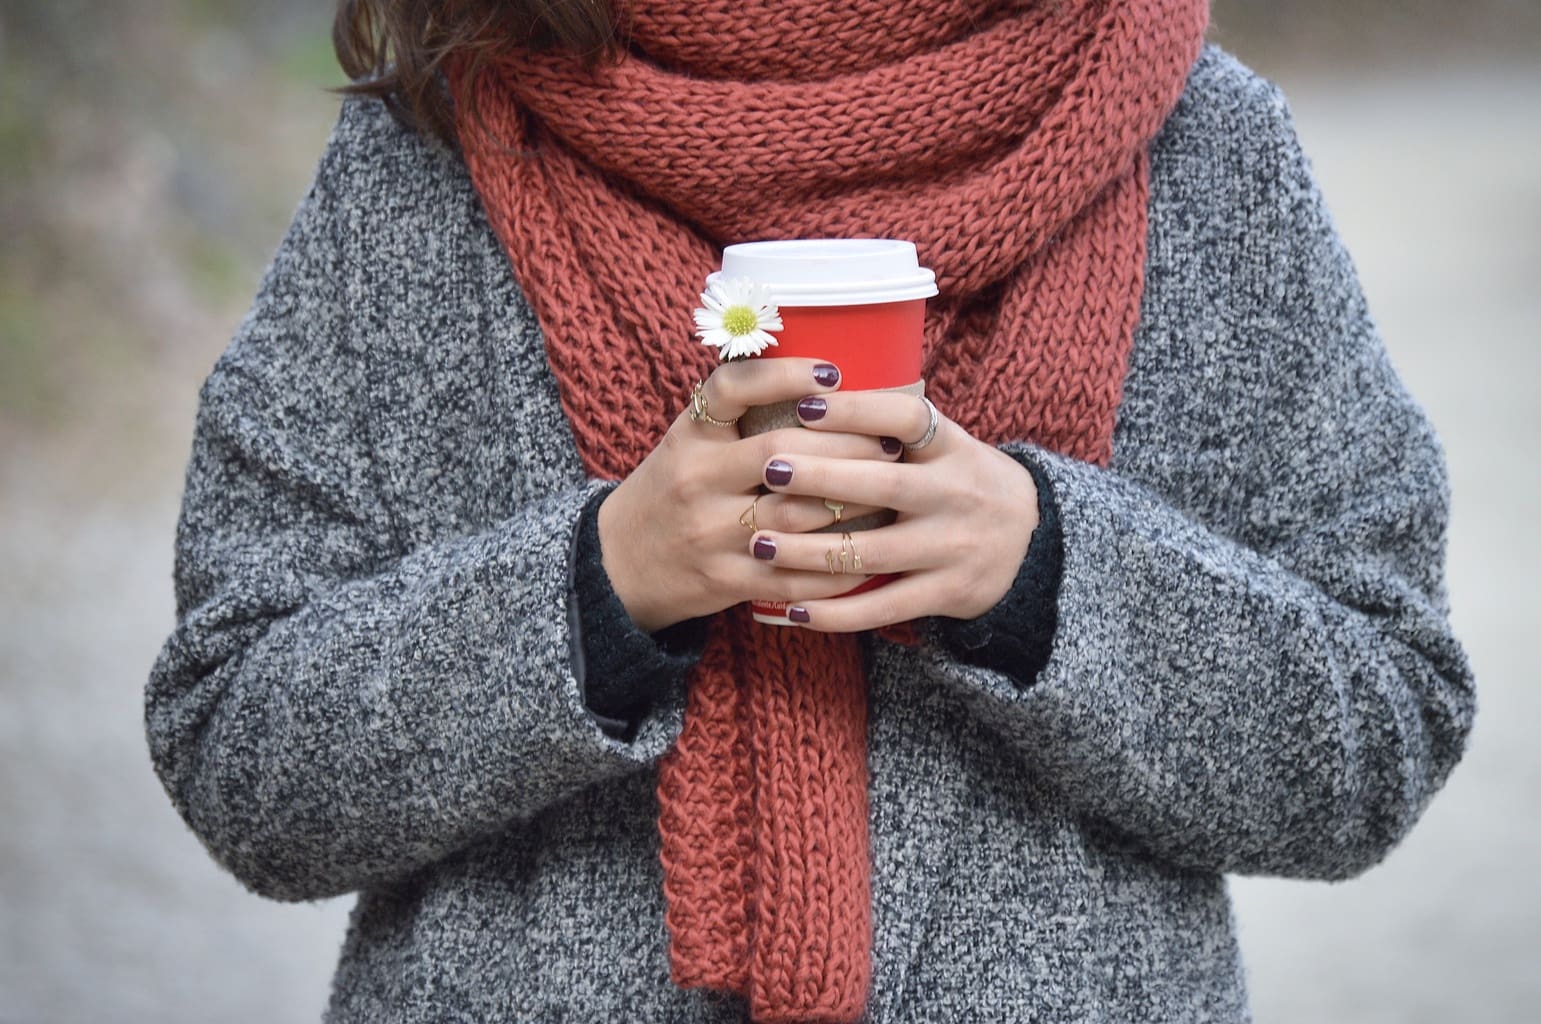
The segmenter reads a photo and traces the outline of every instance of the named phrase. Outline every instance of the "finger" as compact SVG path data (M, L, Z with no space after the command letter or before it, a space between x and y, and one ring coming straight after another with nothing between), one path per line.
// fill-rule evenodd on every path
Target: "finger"
M811 429L894 437L902 442L915 442L922 438L930 424L930 407L917 396L894 391L849 391L838 394L806 396L797 403L796 410L800 422ZM939 435L941 427L939 414Z
M755 514L752 521L756 532L761 530L799 534L836 525L835 510L829 506L824 498L777 494L765 494L755 502ZM843 502L839 512L840 522L848 522L879 511L878 507Z
M762 477L765 485L775 492L812 496L903 511L929 511L941 502L934 492L935 472L923 466L868 460L842 460L780 451L762 466Z
M937 530L918 528L912 520L874 529L843 533L786 533L762 529L749 538L748 547L755 558L789 570L840 572L858 572L869 575L907 572L936 567L948 561L954 554L938 537Z
M879 628L896 623L920 618L930 614L933 585L929 573L897 577L890 582L859 594L797 601L788 611L789 617L803 628L821 632L848 633Z
M734 359L719 365L705 382L703 388L710 414L721 421L740 417L749 407L793 400L806 395L832 392L839 386L839 368L822 360L798 357Z
M761 483L764 466L773 458L788 454L810 455L839 460L897 461L903 447L895 440L855 434L816 432L793 426L770 431L743 439L735 446L718 450L713 458L720 458L724 489L741 492L752 490Z
M869 577L864 574L835 574L782 570L763 562L740 558L732 585L737 593L746 595L745 599L788 602L800 602L837 597L864 583Z
M817 431L841 431L890 437L906 445L922 441L930 428L932 406L914 395L888 391L851 391L838 394L806 396L797 403L796 410L801 424ZM938 411L936 432L922 448L912 451L906 447L903 454L906 461L933 457L944 452L960 437L968 435L963 429Z

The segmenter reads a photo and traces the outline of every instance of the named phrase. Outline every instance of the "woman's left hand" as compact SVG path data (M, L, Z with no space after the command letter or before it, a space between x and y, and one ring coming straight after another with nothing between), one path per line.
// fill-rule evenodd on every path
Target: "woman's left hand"
M854 632L933 615L975 619L999 602L1014 582L1038 520L1037 490L1031 474L1009 455L977 439L939 412L935 436L923 449L905 452L903 462L822 458L795 454L776 455L766 462L765 484L774 493L894 509L898 514L893 524L851 534L865 574L902 573L897 580L862 594L803 602L791 615L807 628L828 632ZM798 404L798 417L807 428L920 441L931 422L927 404L911 394L853 390L806 398ZM839 533L794 533L760 530L750 539L749 552L782 568L827 571L826 551L839 558Z

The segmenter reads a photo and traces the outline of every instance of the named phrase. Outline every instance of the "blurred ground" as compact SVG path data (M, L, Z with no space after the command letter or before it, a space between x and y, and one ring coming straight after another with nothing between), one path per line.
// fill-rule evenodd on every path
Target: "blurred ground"
M143 677L171 626L171 544L197 386L233 329L312 169L335 110L324 4L294 0L21 1L0 12L0 693L0 1022L317 1020L348 903L287 906L260 901L218 871L172 811L148 764L141 727ZM1541 989L1531 965L1541 950L1541 761L1529 740L1537 714L1534 589L1541 482L1520 456L1541 440L1541 408L1529 393L1540 378L1541 180L1541 4L1512 2L1460 6L1417 0L1394 6L1240 1L1216 4L1214 37L1283 85L1397 365L1445 438L1455 497L1450 556L1453 615L1478 671L1480 713L1470 753L1413 837L1376 871L1345 885L1233 880L1259 1024L1534 1020Z

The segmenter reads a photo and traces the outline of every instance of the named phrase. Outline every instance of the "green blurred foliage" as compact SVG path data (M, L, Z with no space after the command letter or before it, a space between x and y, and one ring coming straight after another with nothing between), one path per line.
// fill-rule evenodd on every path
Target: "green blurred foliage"
M308 0L117 0L109 4L79 0L21 1L0 7L0 338L0 429L53 428L90 411L152 404L157 372L180 360L207 361L226 341L306 182L338 102L324 90L345 81L329 49L329 5Z
M1370 72L1417 66L1426 69L1437 64L1491 60L1534 60L1541 47L1541 3L1536 0L1474 0L1458 5L1445 0L1400 0L1394 3L1349 0L1220 0L1212 4L1212 37L1263 70L1300 66L1346 71L1362 68Z
M0 63L0 182L14 181L30 176L38 162L41 147L39 133L25 112L36 102L31 93L35 78L24 56L19 53Z
M47 403L41 400L57 388L59 382L53 380L44 344L45 319L43 312L29 290L23 290L7 280L0 280L0 409L12 410L16 416L34 421L47 415Z
M347 79L338 65L329 34L317 32L298 34L291 37L280 53L276 66L280 73L295 85L319 88L331 88L346 84Z

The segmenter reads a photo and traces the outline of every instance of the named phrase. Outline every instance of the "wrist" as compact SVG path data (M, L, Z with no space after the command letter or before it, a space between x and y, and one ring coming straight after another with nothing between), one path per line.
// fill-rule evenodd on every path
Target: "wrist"
M1007 594L1016 581L1020 568L1031 555L1034 536L1040 524L1040 496L1037 481L1030 469L1006 452L990 446L991 457L1001 465L992 476L997 482L1000 507L992 519L996 527L992 562L977 576L978 584L974 589L978 603L963 610L957 617L967 619L976 618L998 604Z
M640 629L650 633L673 624L678 618L669 618L665 610L658 608L644 583L649 577L626 556L634 546L626 542L636 532L628 527L627 508L627 484L624 480L600 504L597 511L596 524L600 545L601 562L614 592L634 624Z
M959 660L1006 674L1020 687L1031 686L1050 657L1058 618L1058 592L1062 573L1063 545L1058 505L1051 482L1040 464L1026 453L1014 449L1007 453L1033 477L1035 497L1035 526L1029 541L1028 551L1009 590L999 603L975 619L939 617L933 621L937 640Z

